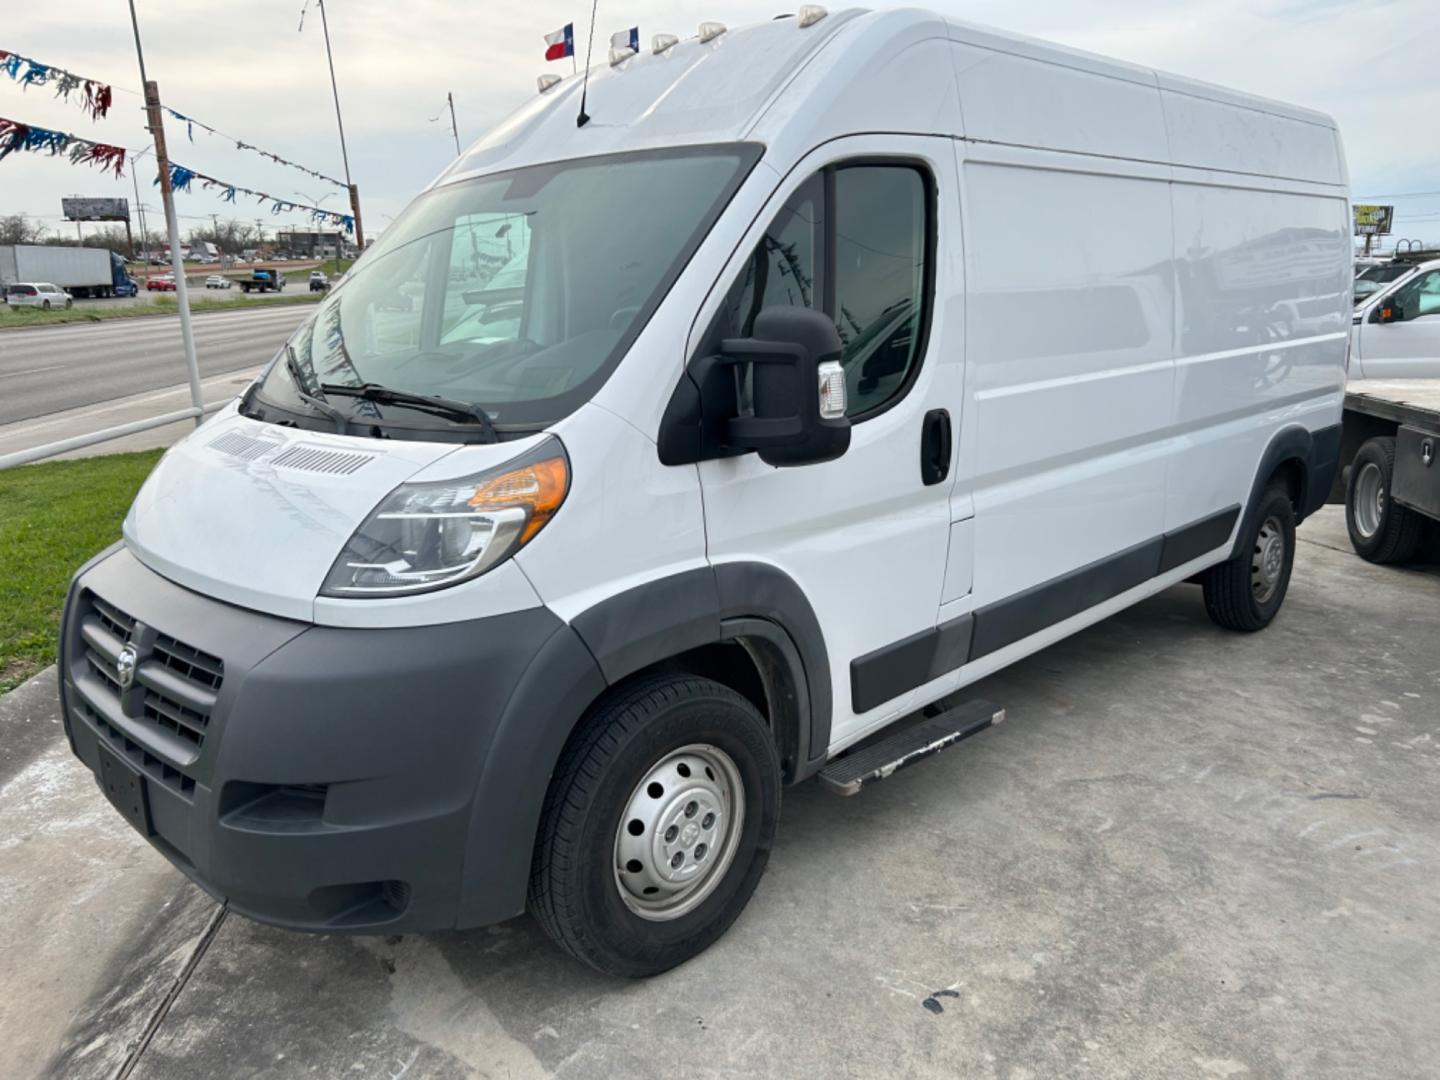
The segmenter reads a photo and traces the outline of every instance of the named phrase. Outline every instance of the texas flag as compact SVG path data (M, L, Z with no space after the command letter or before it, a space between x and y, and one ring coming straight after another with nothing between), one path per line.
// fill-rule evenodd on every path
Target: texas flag
M638 54L640 50L640 39L638 26L612 34L610 41L610 47L614 50L620 50L627 49Z
M573 23L567 23L563 28L555 32L545 35L544 39L547 45L545 56L546 61L552 61L574 56L573 29Z

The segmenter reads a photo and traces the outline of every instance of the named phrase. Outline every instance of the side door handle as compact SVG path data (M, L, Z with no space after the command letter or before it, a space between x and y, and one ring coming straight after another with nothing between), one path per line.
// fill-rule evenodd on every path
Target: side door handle
M948 411L942 408L928 411L923 419L920 460L922 480L926 486L937 484L945 480L949 472L952 449L951 423Z

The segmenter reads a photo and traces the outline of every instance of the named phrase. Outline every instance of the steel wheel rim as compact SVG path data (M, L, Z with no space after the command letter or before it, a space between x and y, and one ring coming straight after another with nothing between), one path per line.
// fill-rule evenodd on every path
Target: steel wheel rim
M1257 535L1253 551L1251 581L1253 594L1256 601L1262 604L1270 600L1278 588L1284 568L1285 546L1284 533L1278 518L1272 515L1266 518Z
M1383 517L1386 497L1383 475L1379 465L1368 461L1362 468L1356 480L1353 503L1354 519L1357 530L1363 538L1369 539L1378 532Z
M744 785L738 768L730 755L710 744L691 744L671 751L649 768L633 790L618 823L614 848L614 876L621 899L634 914L651 921L670 921L691 912L713 894L734 860L744 824Z

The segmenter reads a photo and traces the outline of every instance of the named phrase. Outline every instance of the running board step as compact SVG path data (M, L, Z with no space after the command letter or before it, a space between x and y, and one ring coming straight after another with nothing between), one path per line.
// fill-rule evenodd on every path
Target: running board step
M865 786L886 779L898 771L933 755L1004 720L1005 709L983 700L974 700L923 721L869 747L831 762L818 774L821 782L833 792L843 796L855 795Z

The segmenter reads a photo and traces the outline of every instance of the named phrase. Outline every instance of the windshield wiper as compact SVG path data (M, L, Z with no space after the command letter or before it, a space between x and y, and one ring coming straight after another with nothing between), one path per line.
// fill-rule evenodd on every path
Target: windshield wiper
M488 414L479 405L451 398L418 394L387 387L372 381L356 385L321 383L320 390L328 395L349 396L379 404L388 404L417 409L457 420L475 422L481 429L486 443L500 442L499 435Z
M301 401L330 418L335 423L337 434L348 434L350 419L344 412L308 389L305 376L298 362L294 348L287 342L285 346L286 367L294 384L297 395Z

